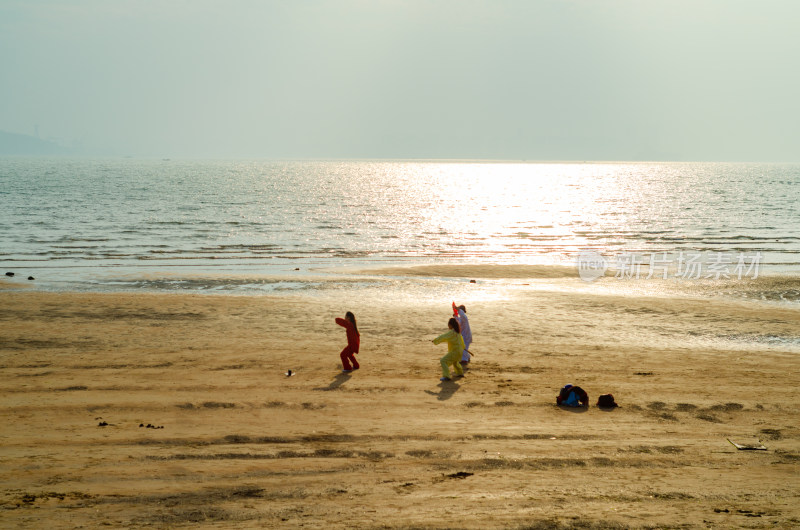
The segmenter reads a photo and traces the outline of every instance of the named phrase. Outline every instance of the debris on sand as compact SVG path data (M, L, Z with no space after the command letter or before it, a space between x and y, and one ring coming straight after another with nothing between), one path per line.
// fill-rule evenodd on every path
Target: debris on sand
M734 442L729 438L726 440L731 443L735 447L739 450L761 450L765 451L768 449L762 444L761 444L760 440L754 442L742 443L738 443Z

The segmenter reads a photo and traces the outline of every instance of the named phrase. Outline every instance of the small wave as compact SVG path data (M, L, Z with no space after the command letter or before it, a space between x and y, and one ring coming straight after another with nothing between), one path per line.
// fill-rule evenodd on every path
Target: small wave
M501 237L505 239L524 239L532 241L546 241L565 240L569 240L571 237L564 235L540 235L522 234L516 233L518 234L511 234L499 236L494 237Z
M228 245L219 245L211 247L201 247L202 250L269 250L273 250L280 247L275 244L230 244Z
M575 267L558 265L502 265L488 264L472 265L444 264L442 265L422 265L403 267L387 267L362 272L367 273L396 276L410 276L433 277L498 279L541 279L572 278L577 277L577 271Z
M185 291L245 293L254 291L269 292L312 290L319 287L319 282L302 282L282 280L249 278L240 279L232 278L164 278L162 279L118 280L111 282L105 282L116 290L173 291Z
M58 245L54 245L50 248L61 249L78 250L82 250L97 249L101 247L97 245L87 246L78 245L72 246Z
M733 279L694 284L694 288L712 295L719 295L736 298L744 298L750 300L754 300L795 304L800 302L800 276L776 275L764 275L754 279L746 278L739 280Z
M772 335L746 334L728 334L724 335L718 335L718 337L723 339L753 344L762 344L774 346L800 346L800 337L794 336Z

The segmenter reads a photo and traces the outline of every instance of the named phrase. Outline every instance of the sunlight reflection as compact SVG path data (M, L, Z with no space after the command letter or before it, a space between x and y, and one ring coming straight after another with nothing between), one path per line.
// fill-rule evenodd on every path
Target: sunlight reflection
M400 232L408 238L440 235L447 245L479 249L483 255L518 261L541 260L553 252L563 253L582 247L603 244L593 234L598 226L612 223L615 233L626 233L629 215L635 214L637 197L643 193L641 169L623 164L426 163L396 165L388 169L393 171L392 180L398 184L391 192L403 194ZM538 250L536 257L530 254L531 246Z

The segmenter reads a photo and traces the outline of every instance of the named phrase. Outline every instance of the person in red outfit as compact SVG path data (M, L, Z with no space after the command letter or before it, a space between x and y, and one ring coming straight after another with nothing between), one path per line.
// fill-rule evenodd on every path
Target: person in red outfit
M347 311L344 319L340 318L335 319L336 323L346 329L346 333L348 344L342 351L340 355L343 366L343 372L348 373L361 367L353 355L359 352L360 340L360 335L358 331L355 317L352 312Z

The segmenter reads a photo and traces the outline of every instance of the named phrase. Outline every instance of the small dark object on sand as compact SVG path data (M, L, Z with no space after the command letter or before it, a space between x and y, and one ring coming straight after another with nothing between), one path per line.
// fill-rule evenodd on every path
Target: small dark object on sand
M4 274L8 277L12 277L16 274L12 272L7 272Z
M476 280L472 279L469 283L473 284L477 283Z
M145 426L143 425L145 424L140 424L139 426L140 428Z
M596 406L603 409L612 409L618 407L618 404L616 403L612 394L604 394L599 396Z
M32 276L29 276L27 279L30 281L32 281L36 279Z
M300 268L296 268L293 270L298 271L300 270Z
M474 473L461 471L456 473L445 475L449 478L462 479L473 475Z
M101 421L98 425L98 426L103 427L110 425L105 421Z

